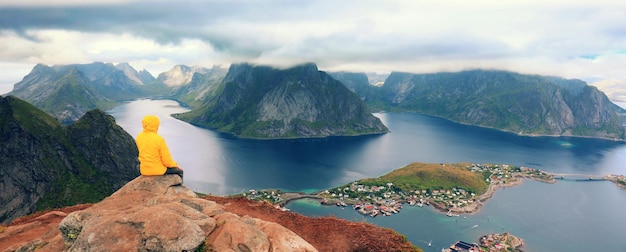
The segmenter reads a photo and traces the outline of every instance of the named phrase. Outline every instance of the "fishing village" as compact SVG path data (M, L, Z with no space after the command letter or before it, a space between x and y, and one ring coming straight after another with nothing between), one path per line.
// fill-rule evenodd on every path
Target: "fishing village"
M406 186L400 186L398 182L378 181L373 184L369 181L362 183L356 181L342 187L338 187L323 191L317 194L323 204L332 204L342 207L350 205L359 213L373 217L380 216L387 216L398 213L404 204L417 207L432 206L451 218L464 214L475 213L485 200L491 197L498 188L508 186L513 186L521 182L521 178L529 178L548 183L555 183L554 177L547 173L536 169L521 167L519 168L507 165L477 164L470 164L464 168L480 177L487 186L486 190L482 192L474 186L466 186L462 183L452 183L450 187L439 187L417 188L410 190L406 190ZM451 164L438 164L443 167Z
M314 199L325 205L335 205L339 207L350 207L362 214L373 217L380 216L388 216L399 213L404 204L418 207L431 206L450 217L456 217L462 214L469 214L476 213L479 209L499 188L517 186L525 178L547 183L554 183L558 180L567 180L567 174L552 174L537 169L525 167L517 167L505 164L478 164L461 163L457 164L426 164L430 166L448 167L443 178L453 180L463 176L462 180L428 185L407 183L406 175L384 178L388 175L378 178L355 181L345 185L310 194L299 192L284 192L275 189L251 190L241 195L249 199L266 201L283 210L289 210L283 207L290 201L306 198ZM588 175L589 178L575 178L571 180L586 181L605 180L610 181L622 188L626 188L626 178L622 175L607 175L603 177L595 177ZM411 176L433 176L427 172L412 170ZM479 181L467 181L468 174L473 174ZM436 180L441 180L441 174L437 174ZM412 165L397 170L402 171ZM423 168L424 164L416 163Z
M626 189L626 177L622 175L607 175L603 176L579 174L561 174L549 173L533 168L505 165L459 163L455 164L435 164L413 163L377 178L359 180L337 187L313 193L293 192L284 192L275 189L251 190L240 195L252 200L265 201L284 211L291 211L284 206L290 201L302 199L314 199L325 205L347 208L351 208L363 215L372 217L383 216L389 216L399 213L405 205L417 207L431 206L450 217L455 217L478 212L480 208L499 188L518 186L524 178L546 183L555 183L559 180L582 181L609 181L621 188ZM505 232L501 234L492 234L481 236L479 240L474 243L459 241L441 250L450 252L461 251L523 251L524 241L520 238Z

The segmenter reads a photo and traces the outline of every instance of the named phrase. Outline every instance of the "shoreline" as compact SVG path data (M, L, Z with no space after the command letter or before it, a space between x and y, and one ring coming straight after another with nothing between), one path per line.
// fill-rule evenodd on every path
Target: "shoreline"
M476 197L475 201L469 205L461 208L455 207L450 208L442 205L441 203L433 202L428 202L427 205L431 205L441 213L466 214L474 214L479 212L481 207L493 196L498 189L520 185L525 177L520 176L506 183L490 184L486 192ZM326 198L313 194L309 194L302 192L285 192L282 194L283 199L276 203L277 207L283 207L287 204L292 201L303 199L312 199L319 200L322 205L330 206L335 205L345 207L349 205L356 205L361 203L357 200L349 199L343 199L343 200L332 198ZM532 179L534 180L547 183L556 183L538 179ZM408 203L408 201L400 201L395 204L403 204Z
M373 217L380 215L389 215L398 213L404 204L408 203L412 206L416 205L421 208L424 205L431 206L439 212L446 214L450 217L456 217L462 214L477 214L487 202L500 189L517 186L523 183L524 179L529 179L544 183L554 184L558 181L552 176L535 176L532 174L516 174L508 179L490 183L485 192L472 198L473 201L461 207L457 206L449 206L444 202L436 202L429 198L423 198L418 201L415 199L398 199L392 200L392 203L386 204L374 200L366 201L349 198L336 198L320 196L320 192L309 193L301 192L282 192L279 190L264 190L267 195L278 195L274 203L276 207L288 212L290 210L283 207L290 202L301 199L311 199L318 200L320 204L328 206L333 205L341 207L346 207L351 206L355 210L365 215L369 215ZM622 175L605 175L602 180L613 182L618 188L626 189L626 177ZM373 206L375 214L363 211L366 206Z
M447 252L460 251L465 251L469 249L473 249L475 251L512 251L519 252L524 251L525 243L523 239L511 234L507 232L501 233L494 233L482 236L478 239L478 243L471 243L462 241L458 241L446 249L444 248L441 250Z
M557 181L553 178L549 180L544 179L518 175L505 183L498 182L497 184L491 183L488 187L485 193L477 196L473 203L463 207L449 207L443 206L439 203L431 203L435 209L442 213L463 214L474 214L478 213L483 205L500 189L510 187L514 187L522 184L524 179L529 179L534 180L540 182L553 184Z
M460 214L477 214L485 203L500 189L517 186L523 183L524 179L531 179L540 182L552 184L556 183L555 178L545 179L528 176L517 175L509 180L505 183L500 182L496 183L491 183L488 187L485 193L477 196L476 197L473 203L463 207L449 207L445 206L441 203L435 202L429 202L425 204L431 206L441 213L448 214L448 216L453 217L457 216ZM325 198L314 194L307 194L307 196L290 197L278 205L283 206L292 201L305 198L318 199L320 200L320 204L329 206L334 205L346 207L348 205L353 205L360 204L358 200L346 199ZM409 202L407 200L396 202L399 204L404 204Z
M625 189L626 189L626 177L622 175L607 175L602 178L613 183L620 188Z
M385 111L380 112L381 113L413 113L440 118L454 123L482 128L491 129L524 137L548 137L552 138L569 137L574 138L593 139L597 139L610 141L617 142L626 142L626 139L621 139L613 137L613 138L608 137L590 136L568 135L549 134L527 133L512 131L513 130L491 127L484 125L475 124L454 120L450 118L445 117L438 115L430 114L421 112L411 111L397 111L393 112Z

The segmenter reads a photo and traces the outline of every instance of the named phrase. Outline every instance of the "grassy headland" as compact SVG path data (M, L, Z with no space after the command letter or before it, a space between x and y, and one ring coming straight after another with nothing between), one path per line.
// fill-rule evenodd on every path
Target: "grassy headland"
M360 180L359 183L370 186L383 186L391 182L393 187L405 192L426 190L428 192L435 190L445 190L462 189L470 193L481 194L486 191L488 184L484 179L484 174L473 172L468 169L471 165L470 163L444 164L438 164L414 162L404 167L395 170L378 178L371 178Z
M517 185L524 177L554 184L554 178L549 174L532 168L516 167L504 164L473 164L468 162L452 164L439 163L439 164L415 162L376 178L366 178L313 194L295 193L285 193L274 190L263 190L259 192L252 190L248 198L258 200L260 199L281 205L291 200L302 198L317 198L324 204L336 204L340 206L346 206L351 203L355 209L364 214L375 216L381 214L387 215L398 212L403 203L420 206L432 204L436 208L452 216L462 213L475 213L485 201L493 195L497 188Z

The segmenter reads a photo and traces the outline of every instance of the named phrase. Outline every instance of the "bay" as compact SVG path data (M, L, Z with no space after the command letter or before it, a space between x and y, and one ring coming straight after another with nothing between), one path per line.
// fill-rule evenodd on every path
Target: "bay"
M170 114L188 111L175 102L166 100L137 100L108 111L124 129L134 136L141 130L141 118L150 113L160 117L162 122L159 132L166 140L174 157L185 171L185 184L195 191L220 195L244 192L250 189L276 188L293 191L316 191L336 186L366 177L377 177L412 162L449 163L463 162L507 164L532 167L551 172L601 175L608 174L626 174L626 145L622 142L582 138L560 137L525 137L490 129L458 124L439 118L412 113L388 113L376 114L392 132L387 134L372 136L293 140L247 140L201 128L173 119ZM303 214L314 216L333 215L352 220L365 221L391 228L406 236L412 242L428 251L437 251L457 240L475 241L481 234L508 231L526 240L528 251L581 251L600 248L615 251L626 251L626 244L620 231L626 224L622 211L626 206L626 190L620 189L608 182L560 182L552 185L527 180L520 186L498 191L479 213L458 218L450 218L430 208L406 207L400 213L391 217L365 217L348 208L324 207L313 201L294 201L286 207ZM425 241L432 241L433 247L427 247Z

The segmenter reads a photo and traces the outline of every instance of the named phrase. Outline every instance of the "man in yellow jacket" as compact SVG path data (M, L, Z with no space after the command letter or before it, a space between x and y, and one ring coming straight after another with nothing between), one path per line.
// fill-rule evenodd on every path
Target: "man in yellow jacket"
M178 174L182 179L183 175L183 171L172 158L168 148L163 137L157 134L160 121L158 117L153 115L147 115L142 120L143 131L138 134L136 138L136 142L139 152L138 158L140 162L140 174L148 176L155 176L167 174Z

